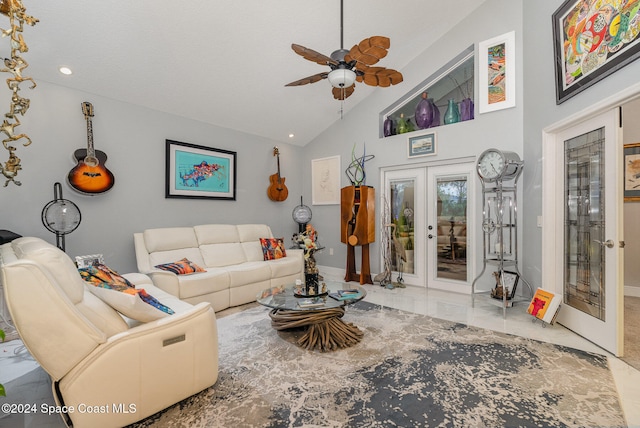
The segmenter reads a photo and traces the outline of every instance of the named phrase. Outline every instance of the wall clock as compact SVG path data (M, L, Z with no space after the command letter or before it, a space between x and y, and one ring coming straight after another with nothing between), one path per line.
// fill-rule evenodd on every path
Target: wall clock
M515 177L519 171L520 157L514 152L504 151L492 148L484 151L479 157L477 163L477 172L482 179L489 182L508 179Z

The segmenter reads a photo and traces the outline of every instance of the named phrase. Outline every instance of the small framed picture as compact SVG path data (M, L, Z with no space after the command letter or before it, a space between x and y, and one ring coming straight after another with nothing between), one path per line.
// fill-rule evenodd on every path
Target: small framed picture
M640 201L640 143L632 143L630 144L625 144L623 149L624 161L624 202L636 201Z
M414 136L408 138L408 158L412 158L416 157L436 155L436 135L435 131L430 133Z
M478 63L479 75L479 113L484 113L514 107L516 103L515 66L515 33L513 31L478 43L479 59Z
M514 298L518 283L519 277L518 273L509 271L502 271L502 275L500 275L500 272L496 271L494 275L496 279L496 288L492 292L492 297L496 298L501 299L503 298L502 293L505 292L507 293L507 300L510 300Z
M102 254L96 254L92 255L78 256L75 257L77 268L86 268L95 265L100 264L104 264L104 259Z

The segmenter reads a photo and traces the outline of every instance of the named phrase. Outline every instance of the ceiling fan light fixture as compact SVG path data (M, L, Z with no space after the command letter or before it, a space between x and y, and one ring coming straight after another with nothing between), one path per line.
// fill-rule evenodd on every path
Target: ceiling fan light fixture
M353 85L356 79L356 74L353 70L341 68L337 69L330 71L327 77L331 85L336 88L345 88L349 87Z

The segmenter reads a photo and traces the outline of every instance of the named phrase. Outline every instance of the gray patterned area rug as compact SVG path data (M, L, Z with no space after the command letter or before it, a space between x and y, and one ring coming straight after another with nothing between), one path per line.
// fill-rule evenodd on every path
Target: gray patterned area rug
M214 386L138 423L137 427L509 427L623 427L625 423L606 357L572 349L360 302L347 310L344 320L358 326L365 333L362 342L351 348L325 353L304 350L293 344L299 332L281 333L272 330L267 308L256 307L218 320L219 340L219 379Z

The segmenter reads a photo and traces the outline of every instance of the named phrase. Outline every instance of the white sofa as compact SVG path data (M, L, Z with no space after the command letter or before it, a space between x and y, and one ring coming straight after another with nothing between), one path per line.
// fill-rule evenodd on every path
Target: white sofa
M18 333L31 354L52 379L53 394L60 410L69 410L61 415L66 425L77 427L122 427L151 415L214 384L218 376L218 349L216 317L208 302L193 306L174 297L153 286L149 278L138 273L123 276L173 310L174 314L146 323L132 322L94 295L79 274L74 262L60 249L38 238L23 237L0 246L1 279L8 308Z
M224 224L208 224L189 227L178 227L150 229L134 234L134 242L138 271L151 277L156 286L184 301L194 304L201 302L210 302L215 311L255 301L258 292L269 287L293 284L296 279L304 280L304 258L303 251L298 249L286 249L286 257L274 260L264 260L260 238L274 238L268 225L258 224L228 225ZM180 275L154 268L158 265L175 262L185 257L207 271L189 275Z

